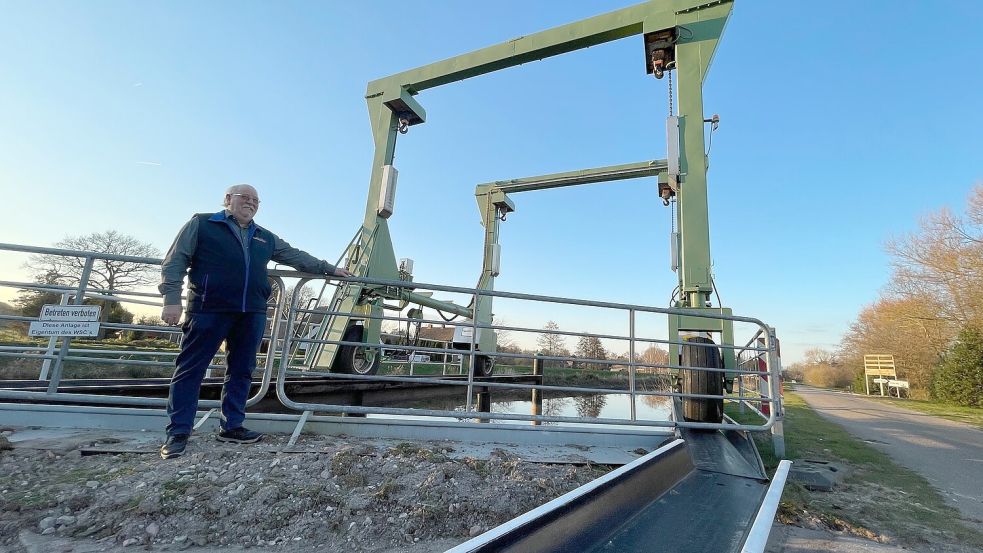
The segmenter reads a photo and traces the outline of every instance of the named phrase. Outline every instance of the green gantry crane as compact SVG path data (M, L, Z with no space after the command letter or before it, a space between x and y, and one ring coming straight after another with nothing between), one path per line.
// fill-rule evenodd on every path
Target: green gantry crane
M515 208L510 193L641 177L658 176L660 198L666 203L678 201L677 229L672 238L673 264L680 280L675 306L682 309L669 317L670 353L670 358L686 366L734 369L736 362L733 349L724 348L723 355L706 334L717 334L722 343L733 346L733 322L706 316L731 314L730 309L710 304L713 290L708 222L705 129L707 123L716 124L716 117L706 119L703 113L702 85L733 6L733 0L654 0L516 39L370 82L366 95L375 148L363 225L346 252L347 268L357 276L383 280L411 280L410 270L397 264L387 221L393 213L397 170L392 166L397 137L426 120L426 112L415 97L425 90L537 60L636 35L642 35L646 71L661 79L676 73L678 112L667 117L667 159L489 183L478 185L476 195L485 228L484 261L477 289L493 290L498 270L498 239L500 219ZM325 345L313 361L313 366L360 374L374 374L381 359L380 337L382 309L402 309L412 303L463 316L479 325L477 337L466 336L466 348L473 344L482 355L475 355L472 371L480 377L491 374L496 333L479 326L492 324L492 297L484 296L468 307L441 301L405 288L348 283L338 287L331 310L351 315L332 317L321 331L321 340L364 342L367 346ZM681 369L678 381L684 393L719 395L733 384L732 373ZM685 399L684 417L697 422L721 422L722 399ZM385 300L399 300L399 306L386 305Z

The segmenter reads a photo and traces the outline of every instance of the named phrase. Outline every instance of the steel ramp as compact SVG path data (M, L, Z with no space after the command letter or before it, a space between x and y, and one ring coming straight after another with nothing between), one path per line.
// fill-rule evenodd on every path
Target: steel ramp
M775 510L763 509L766 497L779 497L784 478L775 478L779 494L769 494L769 484L754 446L747 434L730 430L700 431L680 429L679 438L639 459L452 549L447 553L486 552L621 552L628 551L700 553L707 552L754 551L746 548L753 523L761 512L768 519L764 529L765 539ZM754 542L765 543L759 536Z

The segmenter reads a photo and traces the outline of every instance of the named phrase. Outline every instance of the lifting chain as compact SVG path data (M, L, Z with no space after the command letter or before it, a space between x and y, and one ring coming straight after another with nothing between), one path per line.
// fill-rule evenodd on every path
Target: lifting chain
M669 201L671 208L671 218L670 216L671 224L671 233L676 233L676 200L674 195Z
M673 102L673 83L672 74L671 70L668 74L668 108L670 117L674 115Z

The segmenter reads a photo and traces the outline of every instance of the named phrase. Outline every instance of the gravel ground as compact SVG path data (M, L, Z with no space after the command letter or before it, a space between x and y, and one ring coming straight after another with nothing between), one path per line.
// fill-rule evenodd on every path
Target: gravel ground
M248 446L219 443L204 435L194 437L185 456L163 462L155 453L81 455L80 446L121 447L126 444L71 443L60 448L33 448L28 444L11 448L5 438L0 444L0 551L187 550L191 551L236 550L260 547L288 551L442 551L600 476L606 469L585 465L551 465L526 462L504 450L494 450L488 458L452 458L453 444L440 442L369 445L361 439L305 435L296 448L286 449L287 436L270 436L259 444Z

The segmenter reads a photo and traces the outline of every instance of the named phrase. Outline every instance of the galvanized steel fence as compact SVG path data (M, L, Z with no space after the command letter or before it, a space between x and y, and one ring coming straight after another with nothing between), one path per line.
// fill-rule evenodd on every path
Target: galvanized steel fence
M341 413L358 416L429 417L542 424L590 424L599 429L611 426L729 428L764 431L773 426L780 411L780 364L774 330L757 319L668 308L366 278L333 278L273 269L274 294L269 305L269 321L248 406L253 406L267 395L275 373L275 395L284 408L306 413ZM339 284L365 289L402 287L449 295L476 306L480 297L493 297L499 312L518 313L523 320L537 320L537 324L481 324L474 320L455 321L406 315L356 316L368 324L373 320L383 325L429 325L433 328L470 327L472 340L464 350L449 343L372 343L322 339L323 330L311 331L313 319L324 324L334 316L351 317L318 300L299 305L303 287L312 282L321 283L321 296L329 296ZM172 368L177 349L123 347L121 342L81 342L70 337L52 338L43 343L13 340L0 346L0 359L37 362L37 379L12 379L0 364L0 400L162 407L167 398L128 394L108 396L86 387L101 385L98 381L63 378L65 366L105 365L133 367L133 375L112 379L113 386L133 382L129 390L149 381L139 373L146 368ZM752 337L744 346L721 344L709 347L734 350L740 362L738 367L718 368L684 366L679 359L647 359L642 355L665 346L693 347L690 343L665 335L665 317L680 315L728 320L749 330ZM98 260L112 260L143 265L155 270L162 260L0 243L0 255L26 254L60 256L80 261L83 269L77 283L52 285L10 280L0 281L0 287L57 294L61 304L81 304L87 300L160 307L160 295L152 291L106 290L91 287L88 277ZM439 386L458 390L459 403L452 408L339 404L289 396L287 379L303 391L304 382L314 379L348 384ZM538 412L491 412L480 394L514 397L518 394L565 396L618 396L627 398L629 407L625 416L568 416ZM751 424L689 422L672 416L656 420L638 416L638 401L670 403L703 398L750 405L761 421ZM474 337L484 330L530 338L552 337L618 345L623 354L617 357L576 355L568 352L530 353L528 347L491 352L477 351ZM341 374L313 366L313 356L297 354L330 344L366 348L384 357L381 370L375 375ZM725 373L738 377L732 394L686 394L667 384L681 369ZM601 328L578 332L540 326L539 322L567 309L588 313L587 321L605 321ZM180 328L167 326L102 322L101 327L115 331L150 333L180 341ZM491 357L512 374L504 377L477 377L473 368L478 355ZM4 313L0 322L21 327L38 318ZM220 352L209 369L220 372L224 359ZM202 408L218 409L219 401L201 401ZM439 364L440 374L419 374L430 369ZM419 361L424 354L441 361L434 363ZM289 298L286 279L296 282ZM744 381L763 382L761 386L743 386ZM542 373L542 366L551 364L559 366ZM573 384L553 377L559 373Z

